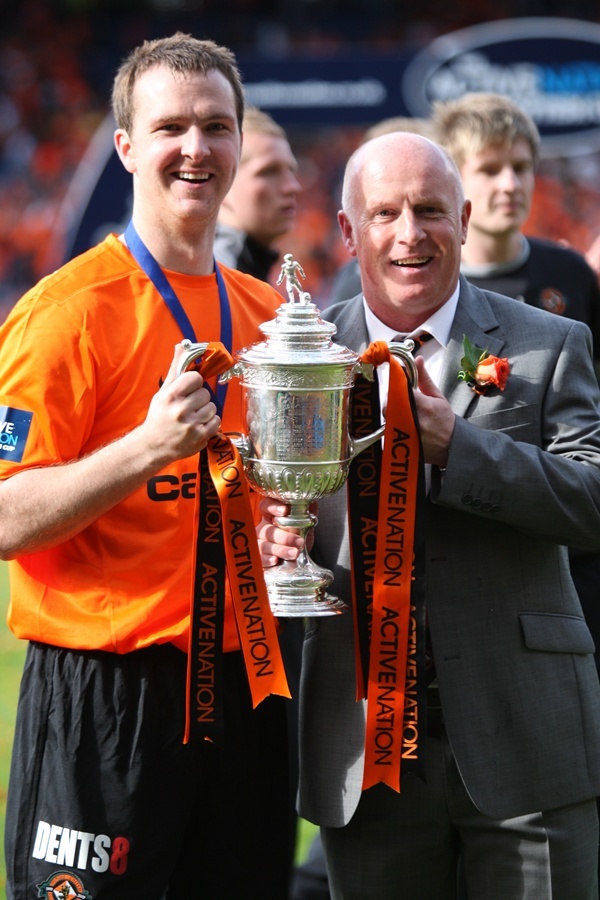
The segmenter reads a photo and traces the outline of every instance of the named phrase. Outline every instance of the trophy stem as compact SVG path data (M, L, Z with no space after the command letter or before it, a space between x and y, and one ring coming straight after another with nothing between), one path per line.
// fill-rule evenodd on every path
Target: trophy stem
M328 616L344 612L348 608L342 600L326 592L333 581L333 574L330 570L316 565L310 557L306 547L310 530L316 525L317 517L309 511L306 501L291 501L289 515L275 518L275 522L279 527L299 533L304 539L304 547L295 561L284 561L281 565L265 570L265 576L271 608L275 616L282 617Z

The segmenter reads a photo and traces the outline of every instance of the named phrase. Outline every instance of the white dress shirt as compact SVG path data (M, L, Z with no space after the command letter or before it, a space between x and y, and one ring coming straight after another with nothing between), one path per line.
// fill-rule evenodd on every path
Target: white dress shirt
M363 301L368 335L371 342L379 340L390 341L413 337L425 331L429 332L433 338L425 343L415 354L424 358L427 371L434 383L439 386L445 351L449 340L451 327L454 319L459 296L459 283L447 302L422 323L419 328L408 334L400 334L386 325L373 313L364 297ZM384 410L387 403L389 372L389 367L387 363L377 367L379 385L381 410Z
M445 304L423 322L419 328L407 334L398 333L382 322L371 310L363 295L363 301L368 335L370 342L378 340L393 341L403 340L408 337L415 337L425 331L434 336L422 345L414 354L424 357L426 369L433 382L439 386L445 351L447 346L459 296L459 283ZM383 413L387 404L389 377L389 364L385 363L377 367L382 423L384 419ZM425 474L426 494L429 494L431 479L431 465L425 464Z

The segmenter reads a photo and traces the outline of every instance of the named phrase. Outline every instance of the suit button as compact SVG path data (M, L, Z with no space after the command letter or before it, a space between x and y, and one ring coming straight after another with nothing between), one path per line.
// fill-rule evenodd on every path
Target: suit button
M500 512L500 508L499 505L493 505L491 509L491 513L492 515L496 515Z
M489 501L484 501L481 506L482 511L487 512L491 511L492 505Z
M462 498L462 501L464 505L469 505L472 503L473 499L472 495L468 493L465 493Z
M472 502L472 507L476 509L480 509L482 505L482 502L480 498L474 498Z

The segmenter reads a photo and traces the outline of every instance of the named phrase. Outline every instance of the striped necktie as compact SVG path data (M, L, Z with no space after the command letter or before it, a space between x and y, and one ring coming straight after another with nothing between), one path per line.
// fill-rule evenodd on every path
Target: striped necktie
M410 335L412 336L396 334L392 340L392 343L400 342L411 341L414 345L411 351L412 355L416 356L422 345L428 341L433 339L433 335L427 331L423 331L416 335Z
M422 346L426 342L433 339L433 335L427 331L423 331L417 335L410 338L413 341L414 345L412 352L413 355L416 355L419 350Z

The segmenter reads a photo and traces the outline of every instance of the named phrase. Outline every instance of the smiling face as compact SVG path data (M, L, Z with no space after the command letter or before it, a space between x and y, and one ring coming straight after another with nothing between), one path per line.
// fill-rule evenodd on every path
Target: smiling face
M297 198L301 188L296 174L298 165L286 138L271 134L249 131L244 133L242 157L237 174L231 189L223 202L220 215L220 220L247 233L264 245L269 246L279 237L292 229L296 214Z
M466 157L460 168L465 195L472 201L472 212L470 222L470 238L474 240L477 233L494 237L501 237L520 232L530 212L535 180L533 154L529 142L524 138L518 138L512 143L489 144L479 152Z
M167 256L170 242L176 247L178 241L199 239L206 245L211 244L219 208L233 181L239 160L241 141L233 89L223 74L214 69L205 74L193 71L180 75L159 64L141 75L135 85L133 127L130 134L119 128L115 135L116 148L125 167L134 177L134 220L148 242L158 243L163 252L162 265L169 265Z
M385 323L399 331L411 331L449 299L456 287L459 275L461 248L466 239L469 210L469 202L464 202L458 173L440 149L433 143L417 135L398 133L379 138L362 145L349 163L344 188L344 209L338 216L345 245L351 254L358 257L364 295L373 311Z

